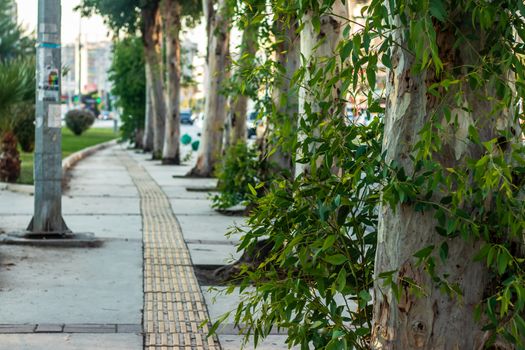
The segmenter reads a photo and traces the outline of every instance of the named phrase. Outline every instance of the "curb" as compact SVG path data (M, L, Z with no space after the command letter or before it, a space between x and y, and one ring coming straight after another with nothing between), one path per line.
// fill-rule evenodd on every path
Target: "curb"
M62 164L62 173L64 177L68 171L73 167L81 160L91 155L96 152L117 144L118 138L114 140L109 141L89 147L74 153L63 159Z
M70 155L62 160L62 174L64 180L68 171L72 168L80 161L96 152L117 144L118 139L109 141L85 148ZM34 194L34 185L11 184L9 183L0 183L0 190L7 190L13 192L22 193L32 195Z

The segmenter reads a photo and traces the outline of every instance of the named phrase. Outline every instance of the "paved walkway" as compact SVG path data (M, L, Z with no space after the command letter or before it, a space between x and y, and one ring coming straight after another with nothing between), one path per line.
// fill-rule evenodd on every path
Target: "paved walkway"
M66 222L74 232L92 232L104 241L103 247L90 249L70 248L65 249L10 246L0 246L0 350L125 349L217 349L232 350L240 349L240 339L231 323L220 330L218 339L206 338L207 329L197 326L207 318L216 319L225 312L236 307L237 296L218 296L206 286L198 286L192 265L222 265L239 256L234 245L236 238L228 239L223 235L233 223L242 224L242 219L222 216L211 209L207 193L186 191L187 186L214 186L214 180L173 178L173 174L182 176L189 170L188 166L160 166L158 162L149 161L147 156L117 146L98 153L79 163L73 171L69 189L63 199L63 209ZM10 232L22 230L31 219L33 196L0 190L0 231ZM283 336L273 335L257 349L286 349Z

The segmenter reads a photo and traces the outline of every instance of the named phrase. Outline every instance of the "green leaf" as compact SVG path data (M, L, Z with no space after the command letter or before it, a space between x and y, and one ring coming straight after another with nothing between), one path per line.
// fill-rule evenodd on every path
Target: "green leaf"
M329 235L325 240L322 247L322 250L326 250L333 246L333 245L336 240L336 235Z
M431 0L429 5L430 7L430 14L441 22L445 22L447 17L447 12L441 0Z
M386 68L391 69L392 69L392 64L391 60L390 55L389 53L382 54L381 61Z
M448 254L449 250L447 242L443 242L440 246L439 253L440 259L441 257L442 262L445 262L448 257Z
M434 249L434 245L430 245L432 246L428 246L420 250L413 255L415 257L423 259L427 257L431 254Z
M481 143L479 135L477 129L473 126L475 125L469 125L468 132L469 137L474 143L479 144Z
M257 191L255 189L252 185L253 184L248 184L248 187L250 191L252 194L252 195L256 196L257 195Z
M368 291L362 290L359 294L359 298L367 303L371 301L372 299L372 298Z
M502 276L505 272L507 267L510 260L510 256L507 253L507 251L502 249L503 250L500 250L498 255L497 256L498 273Z
M339 273L336 280L336 290L342 293L346 285L347 277L347 271L344 269L346 268L342 268Z
M352 51L353 45L352 41L347 41L343 46L340 52L341 61L345 61L349 56Z
M320 33L320 29L321 25L320 18L319 16L313 16L311 22L314 29L315 33L319 34Z
M324 258L324 260L333 265L340 265L348 261L347 257L342 254L335 254L337 255L328 256Z

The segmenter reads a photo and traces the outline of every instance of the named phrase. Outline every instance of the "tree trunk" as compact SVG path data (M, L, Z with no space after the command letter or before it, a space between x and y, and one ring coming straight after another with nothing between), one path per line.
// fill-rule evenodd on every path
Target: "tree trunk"
M164 0L164 23L166 47L165 51L167 60L166 99L167 114L166 118L164 143L162 155L162 164L180 164L180 99L181 77L180 46L180 40L179 35L181 27L181 6L178 1L170 0Z
M226 118L226 105L227 97L221 94L222 83L228 78L229 48L229 34L227 8L228 6L226 0L218 0L218 6L217 11L213 13L213 7L209 9L211 21L209 26L208 71L208 83L206 100L205 105L205 117L202 138L199 150L198 158L195 167L187 174L190 176L208 177L213 175L215 165L220 157L222 149L224 125Z
M281 21L275 21L275 32L283 35L276 47L276 60L279 65L283 67L285 72L283 76L276 77L275 85L272 94L272 99L276 110L273 123L283 126L290 130L290 138L296 137L299 99L298 101L298 90L290 85L292 77L299 66L300 58L300 39L297 33L298 24L296 20L289 23L284 23ZM272 127L269 123L265 132L265 136L262 145L262 156L267 155L272 147L278 148L268 159L268 165L264 167L270 173L277 171L286 173L293 176L294 172L294 164L291 152L286 150L281 146L271 140L272 134Z
M414 255L417 251L432 245L438 248L445 239L436 233L435 228L437 224L433 211L417 212L411 204L402 204L393 209L385 204L380 207L378 238L375 265L374 306L374 325L372 331L372 349L484 349L484 332L474 318L474 307L481 302L489 282L489 271L483 263L473 261L481 245L481 241L465 240L459 237L448 240L449 251L446 263L437 263L436 272L438 276L448 275L447 280L452 284L457 283L463 294L460 301L441 292L421 266L416 266ZM496 104L489 97L497 95L491 82L487 82L485 86L474 91L462 76L466 74L466 67L476 66L484 48L486 33L480 33L471 25L471 16L449 7L447 24L436 28L439 54L448 73L463 80L460 87L464 93L462 102L454 102L453 94L459 90L453 89L439 98L427 92L427 87L439 80L431 68L416 74L414 56L403 49L408 42L405 32L399 30L394 34L397 45L392 48L392 69L389 73L383 147L388 162L396 161L410 175L414 167L411 156L412 147L419 141L418 133L436 111L447 105L459 121L458 130L443 122L447 137L439 153L433 156L445 167L458 169L464 166L467 158L478 159L483 152L481 148L468 140L468 126L476 125L484 142L497 136L496 126L509 126L513 116L502 113L499 120L490 114ZM379 276L382 272L395 271L394 282L409 278L425 289L426 294L421 297L415 297L404 283L400 285L400 302L396 299L390 286L385 286ZM455 47L458 38L459 32L467 42Z
M154 112L152 98L151 86L151 82L148 78L149 75L151 78L151 73L147 73L151 69L146 61L145 67L146 71L146 102L145 121L144 129L143 146L143 150L146 152L151 152L153 149L154 134L153 121L155 117Z
M232 128L232 145L236 145L239 141L246 142L247 136L247 111L249 97L247 95L240 92L234 99L232 110L231 126ZM240 79L242 80L243 76L250 67L258 48L257 35L258 25L248 24L248 26L244 29L241 42L241 48L239 58L238 74ZM251 12L255 15L258 9L254 7Z
M336 50L339 43L343 38L343 29L346 24L349 13L347 6L340 0L336 0L333 4L330 13L323 14L320 18L320 29L318 34L313 24L313 19L315 15L312 10L307 11L303 18L304 26L301 32L301 54L306 59L308 67L314 67L321 70L324 65L323 59L332 57L336 54ZM299 112L300 116L304 116L305 112L305 104L311 104L311 113L316 113L320 111L318 96L316 96L316 86L309 86L312 84L308 84L309 90L302 88L299 91ZM338 99L342 102L343 100L338 98L340 94L341 81L339 81L332 86L331 104L335 103ZM296 163L296 176L304 172L308 168L304 164ZM324 81L328 81L331 77L324 75ZM305 135L298 134L298 138L303 138ZM340 74L336 70L332 75ZM316 84L318 86L323 84Z
M134 147L137 149L144 149L144 143L143 145L144 137L144 129L142 128L137 128L135 131L134 143Z
M14 183L17 181L20 176L21 172L21 164L20 155L17 147L18 143L17 139L15 135L12 131L8 131L1 134L0 147L0 181Z
M146 66L146 80L150 82L151 99L153 110L153 158L157 159L161 156L164 138L165 119L166 109L163 90L162 71L162 65L160 45L161 41L161 27L158 1L150 1L146 6L142 8L142 18L143 22L142 27Z

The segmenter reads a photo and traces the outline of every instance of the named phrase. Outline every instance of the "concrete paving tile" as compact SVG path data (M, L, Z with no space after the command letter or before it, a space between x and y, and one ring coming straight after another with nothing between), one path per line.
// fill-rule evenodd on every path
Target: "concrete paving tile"
M34 197L30 195L26 194L14 193L7 190L2 190L4 191L0 191L0 213L4 215L13 214L32 214L34 209Z
M38 324L35 330L35 333L58 333L62 332L64 328L64 324Z
M1 334L0 337L0 350L96 350L143 350L142 337L143 336L131 333L127 334L63 334Z
M204 216L189 215L185 216L178 216L178 220L181 226L185 239L198 240L209 240L238 241L241 235L242 234L236 234L229 238L224 235L234 226L238 225L242 226L246 219L244 218L234 217L222 215Z
M28 226L32 218L32 214L14 215L5 214L1 213L0 216L0 230L3 230L8 233L15 232L23 232Z
M118 324L117 327L117 333L141 333L143 332L143 328L141 324Z
M116 324L66 324L64 328L64 333L116 333L117 329Z
M34 324L0 324L0 334L17 333L31 333L35 331L36 325Z
M130 196L138 198L138 191L134 185L113 185L99 184L95 186L91 185L84 184L80 184L75 181L68 183L69 189L65 191L64 195L67 197L74 196L77 194L83 195L88 194L91 196L106 197L121 197L125 196L128 197Z
M203 199L170 199L171 206L175 215L220 215L213 210L210 205L210 201Z
M0 246L0 264L7 267L0 268L0 324L46 323L56 324L67 323L126 323L141 324L142 292L142 245L140 241L125 241L109 240L101 248L81 249L65 249L10 246Z
M98 238L142 239L142 221L140 215L128 215L124 217L121 215L72 215L66 214L64 217L65 222L72 231L78 233L84 233L88 232L92 233ZM23 232L27 227L31 219L32 215L4 215L0 214L0 228L7 232Z
M142 239L142 218L138 215L128 215L124 217L118 214L116 215L65 215L64 218L69 228L74 232L90 232L94 233L96 237L101 238Z
M215 286L213 287L201 287L201 292L202 292L212 321L215 321L228 312L235 311L239 303L240 297L238 293L234 292L233 294L227 295L223 294L226 287L222 286ZM234 315L230 314L224 322L226 324L234 324Z
M241 253L237 252L237 248L233 245L201 244L188 244L188 246L192 260L194 265L225 265L230 263L238 259L241 255Z
M210 194L205 192L196 192L186 191L186 187L173 185L166 185L161 187L162 188L167 197L171 199L185 198L188 199L209 199Z
M79 198L64 197L62 203L64 216L71 214L135 214L140 213L139 202L137 199L126 199L107 197L109 198L91 198L77 197Z

